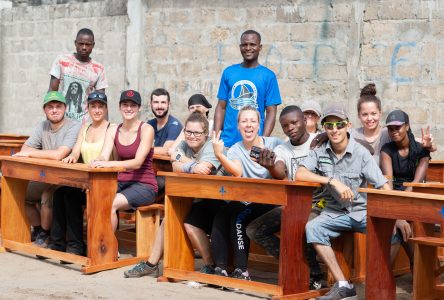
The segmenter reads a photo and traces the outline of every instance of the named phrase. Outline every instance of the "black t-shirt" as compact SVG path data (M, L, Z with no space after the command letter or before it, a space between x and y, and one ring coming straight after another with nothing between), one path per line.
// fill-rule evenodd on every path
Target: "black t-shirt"
M430 157L430 152L422 147L420 143L416 142L418 146L421 150L415 159L415 170L411 171L408 167L408 157L403 157L399 154L398 149L395 142L392 141L383 145L381 151L384 152L390 156L392 160L393 178L393 186L394 190L405 190L405 187L403 185L404 182L409 182L413 181L415 175L416 167L419 163L420 159L424 157Z

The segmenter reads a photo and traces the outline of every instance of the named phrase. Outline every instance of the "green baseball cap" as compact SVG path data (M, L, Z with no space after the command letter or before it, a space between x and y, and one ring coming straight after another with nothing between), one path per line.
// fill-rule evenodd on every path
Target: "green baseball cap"
M65 104L66 104L66 101L64 97L60 92L54 91L50 91L45 95L43 105L45 105L50 102L52 101L56 101L61 102Z

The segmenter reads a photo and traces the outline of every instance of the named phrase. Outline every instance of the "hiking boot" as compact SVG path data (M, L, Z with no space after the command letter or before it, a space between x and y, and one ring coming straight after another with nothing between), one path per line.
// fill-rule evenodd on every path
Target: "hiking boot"
M228 275L227 271L219 267L216 267L214 270L214 274L219 276L223 276L228 277Z
M247 280L249 280L250 282L251 279L248 271L243 272L240 268L236 268L231 275L232 278Z
M35 242L34 240L33 245L43 248L47 248L49 239L49 233L43 230L41 230L36 237Z
M159 274L159 269L157 264L153 267L149 266L147 263L142 261L131 269L124 272L124 277L127 278L136 278L141 277L147 275L158 278Z
M215 274L215 268L213 266L209 265L205 265L200 269L200 273L209 274Z
M351 288L343 287L339 287L339 285L337 281L330 290L330 291L325 294L324 296L318 297L317 296L316 300L342 300L340 299L349 300L358 300L356 290L354 286Z

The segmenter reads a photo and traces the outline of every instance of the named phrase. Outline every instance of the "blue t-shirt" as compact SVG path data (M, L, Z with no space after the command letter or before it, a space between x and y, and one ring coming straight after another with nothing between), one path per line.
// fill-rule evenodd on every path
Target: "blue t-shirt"
M276 77L273 71L261 65L255 68L244 68L239 64L235 64L225 69L222 75L217 96L219 100L227 101L223 127L223 131L221 137L226 147L230 147L234 144L242 139L237 127L237 120L238 112L243 106L250 105L259 110L261 116L259 135L262 135L265 118L265 110L267 106L278 105L282 102Z
M183 127L179 120L174 117L170 115L169 114L168 119L168 120L164 127L159 130L157 128L157 120L156 118L152 119L147 122L149 124L153 127L155 132L154 141L154 147L163 147L164 143L171 140L173 141L177 138L181 131Z

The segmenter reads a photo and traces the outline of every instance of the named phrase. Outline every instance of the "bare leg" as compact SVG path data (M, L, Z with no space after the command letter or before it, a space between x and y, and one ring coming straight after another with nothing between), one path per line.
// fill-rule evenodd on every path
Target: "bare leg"
M113 203L111 213L111 220L113 231L116 231L118 222L117 211L120 210L127 210L131 208L126 198L123 194L117 193L113 201Z
M188 237L189 237L192 244L199 252L202 256L205 265L213 265L214 263L213 259L211 255L210 244L209 240L205 232L201 229L192 225L188 224L184 224Z
M30 223L33 227L39 226L41 225L40 218L40 213L38 209L34 206L25 205L26 214Z
M157 232L155 240L151 254L148 260L148 262L154 265L158 264L163 254L164 250L164 222L162 222Z
M392 244L390 250L390 260L392 267L398 254L400 249L400 243L395 243L397 244Z
M43 193L41 197L41 206L40 215L41 225L44 230L49 230L51 229L52 221L52 208L49 207L52 206L52 201L54 189L48 189L43 192Z
M345 281L347 280L344 275L336 259L333 249L329 246L313 243L313 245L315 249L328 268L331 272L333 276L336 281Z

